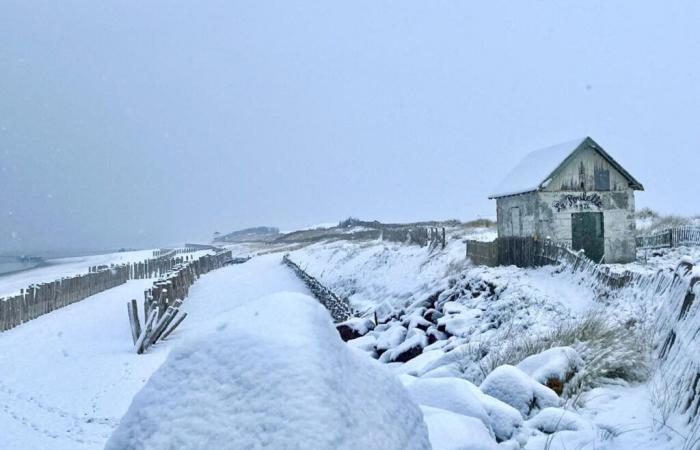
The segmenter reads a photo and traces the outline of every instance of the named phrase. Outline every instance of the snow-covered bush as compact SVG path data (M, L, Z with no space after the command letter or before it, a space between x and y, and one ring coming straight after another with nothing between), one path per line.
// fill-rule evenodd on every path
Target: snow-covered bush
M301 449L351 449L364 448L401 449L430 449L428 433L420 410L397 379L376 362L346 345L341 341L328 313L316 300L302 294L280 293L250 303L220 318L221 323L213 333L193 339L172 350L167 359L135 397L128 411L106 446L106 450L219 449L270 448Z
M600 311L592 311L579 320L563 322L547 333L514 340L510 343L495 348L481 363L483 373L488 374L497 367L505 364L516 365L527 358L539 354L555 347L573 347L583 361L583 366L577 362L575 371L567 382L563 392L565 398L596 386L605 379L622 379L628 381L642 381L649 376L649 355L650 337L644 327L620 324L610 320Z
M556 407L560 405L561 401L555 392L539 383L517 368L509 365L504 365L497 368L489 374L479 387L484 394L495 398L511 406L520 412L525 419L535 412L548 407Z
M687 217L675 215L661 215L654 211L648 208L643 208L635 214L637 233L646 235L669 228L692 225L700 225L700 220L698 217Z

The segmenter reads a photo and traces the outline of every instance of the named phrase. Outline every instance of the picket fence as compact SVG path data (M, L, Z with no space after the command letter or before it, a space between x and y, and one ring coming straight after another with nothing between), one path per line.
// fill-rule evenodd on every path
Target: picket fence
M638 236L636 239L637 248L642 249L648 249L669 248L681 246L700 246L700 227L694 226L682 226L665 229L649 235L643 236Z

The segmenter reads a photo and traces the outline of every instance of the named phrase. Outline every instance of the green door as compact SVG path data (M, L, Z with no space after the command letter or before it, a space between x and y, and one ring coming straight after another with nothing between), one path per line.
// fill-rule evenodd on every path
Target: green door
M572 213L572 249L577 251L583 249L587 257L596 262L601 262L604 255L604 221L602 212L582 212L580 213Z

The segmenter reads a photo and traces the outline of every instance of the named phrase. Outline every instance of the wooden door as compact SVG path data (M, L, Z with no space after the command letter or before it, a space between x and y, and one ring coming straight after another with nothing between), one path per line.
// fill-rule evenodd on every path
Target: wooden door
M572 250L584 250L586 256L595 262L601 262L604 255L604 220L602 212L582 212L578 213L572 213Z

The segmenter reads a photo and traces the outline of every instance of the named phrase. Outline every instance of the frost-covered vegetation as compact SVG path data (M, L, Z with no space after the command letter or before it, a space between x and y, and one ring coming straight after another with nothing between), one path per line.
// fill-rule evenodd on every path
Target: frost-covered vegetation
M642 235L652 234L659 231L669 228L692 225L696 226L700 225L700 216L688 217L676 215L663 215L649 208L643 208L635 213L637 234Z
M444 385L464 383L519 411L522 422L508 434L496 434L492 423L478 412L465 407L457 414L479 418L500 446L531 449L570 448L662 449L693 448L693 425L680 425L679 410L667 405L679 402L668 398L682 397L674 386L658 387L666 374L656 363L662 326L656 319L662 302L672 294L646 283L613 290L596 284L587 274L574 272L563 266L533 269L473 267L464 261L462 239L448 239L447 248L430 252L406 246L396 246L379 241L356 243L313 245L294 252L293 258L327 285L346 296L369 317L378 317L376 326L356 319L354 333L344 335L349 344L388 365L409 386L421 380L443 380ZM681 254L691 253L690 262L698 262L700 254L694 249L671 249L646 261L610 269L631 270L652 276L659 271L664 280L671 280ZM438 424L436 408L456 413L449 400L440 405L435 398L455 398L456 394L421 393L413 397L423 407L434 448L463 448L434 438L435 433L448 433L443 420ZM665 421L656 417L665 407Z

